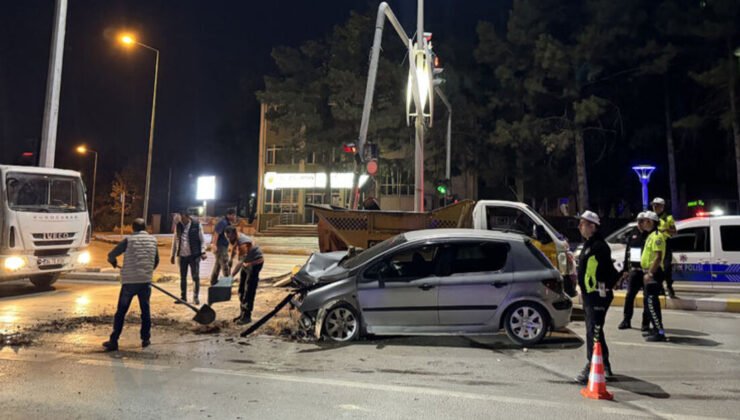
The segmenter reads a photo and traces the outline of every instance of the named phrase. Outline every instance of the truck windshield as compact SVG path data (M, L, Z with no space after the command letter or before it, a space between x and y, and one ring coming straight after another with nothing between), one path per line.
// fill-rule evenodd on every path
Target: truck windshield
M378 255L379 255L396 246L406 242L405 235L400 234L379 243L360 253L341 262L340 265L344 268L350 270L356 268Z
M10 209L17 211L40 212L53 213L82 212L86 211L86 205L83 185L79 178L65 176L25 173L8 173L6 180L7 201Z

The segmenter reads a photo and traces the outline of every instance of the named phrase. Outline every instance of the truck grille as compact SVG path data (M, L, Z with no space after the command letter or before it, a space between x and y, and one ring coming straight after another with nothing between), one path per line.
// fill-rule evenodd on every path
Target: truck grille
M38 247L53 246L68 245L72 245L74 241L75 236L75 232L54 232L50 233L36 233L32 234L34 241L34 245Z
M61 249L53 249L35 250L33 254L37 257L62 256L64 256L68 255L69 249L70 248L65 248Z
M61 264L52 264L54 265L49 265L39 266L39 269L44 270L61 269L65 266Z

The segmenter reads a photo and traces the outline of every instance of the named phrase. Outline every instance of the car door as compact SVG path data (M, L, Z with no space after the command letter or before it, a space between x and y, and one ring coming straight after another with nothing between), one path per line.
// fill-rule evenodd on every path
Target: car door
M510 289L513 277L508 256L510 248L507 242L491 241L470 241L449 244L444 247L440 259L438 270L440 274L439 287L439 319L441 325L484 325L492 319Z
M436 260L439 248L433 244L420 244L405 248L370 264L358 278L358 298L365 323L370 327L397 326L438 326L437 307L439 278L435 274Z
M729 219L731 220L716 219L713 225L713 231L715 239L715 245L712 257L712 274L713 282L722 283L734 282L736 283L740 282L740 221Z
M673 255L673 279L676 281L695 282L700 282L710 286L712 281L711 270L711 241L712 237L708 223L699 225L693 224L678 227L677 234L670 239Z

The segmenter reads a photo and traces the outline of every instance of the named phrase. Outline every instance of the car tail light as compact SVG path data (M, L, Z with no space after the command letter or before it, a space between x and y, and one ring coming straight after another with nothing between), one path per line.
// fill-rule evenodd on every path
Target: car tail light
M559 278L552 278L544 280L542 282L547 288L559 294L563 292L563 282L562 278L558 277Z

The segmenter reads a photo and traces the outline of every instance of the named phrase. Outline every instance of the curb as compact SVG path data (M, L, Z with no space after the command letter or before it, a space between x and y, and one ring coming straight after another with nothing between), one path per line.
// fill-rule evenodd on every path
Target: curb
M690 297L679 297L672 299L662 295L659 298L661 304L661 308L665 309L691 311L712 312L717 312L740 313L740 298L730 297L726 298L716 297L707 297L705 298L692 296ZM623 307L625 299L626 292L622 291L616 291L611 306ZM643 296L640 291L635 299L635 308L642 308L643 304ZM582 304L580 297L574 299L574 303Z

